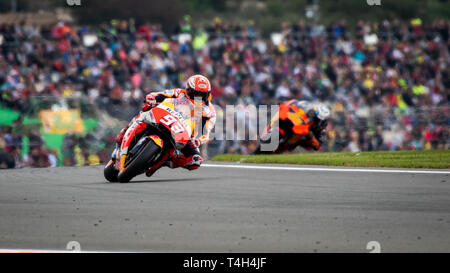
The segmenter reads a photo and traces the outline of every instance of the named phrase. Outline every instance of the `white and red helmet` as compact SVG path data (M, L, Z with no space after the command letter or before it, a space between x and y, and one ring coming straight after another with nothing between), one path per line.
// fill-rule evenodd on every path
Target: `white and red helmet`
M190 77L189 77L186 83L185 89L186 89L187 94L190 99L194 99L196 97L200 97L204 103L210 100L211 85L209 81L205 76L201 75L194 75Z

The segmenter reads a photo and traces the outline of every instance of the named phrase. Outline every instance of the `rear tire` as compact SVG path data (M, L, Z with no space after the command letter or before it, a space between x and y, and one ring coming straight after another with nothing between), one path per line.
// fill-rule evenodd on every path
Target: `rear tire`
M109 160L111 161L105 166L104 171L104 177L110 182L118 182L118 178L117 176L119 172L115 167L115 163L113 160Z
M142 150L141 149L123 171L118 174L117 177L119 182L124 183L129 182L132 178L141 173L148 168L148 163L152 160L158 155L161 150L161 148L152 141L149 141Z

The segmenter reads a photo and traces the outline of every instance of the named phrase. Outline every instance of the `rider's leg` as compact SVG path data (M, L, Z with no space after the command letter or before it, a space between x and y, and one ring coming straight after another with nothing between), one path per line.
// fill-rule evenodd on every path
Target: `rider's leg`
M195 147L190 143L184 147L181 151L182 155L174 155L171 161L168 162L168 167L173 168L183 167L189 170L194 170L199 168L203 161L203 158L201 157L199 149Z
M164 166L167 166L173 169L174 168L183 167L189 170L194 170L199 168L202 163L203 159L200 155L199 149L191 146L192 145L186 145L186 147L181 150L181 154L174 154L171 160L165 159L166 158L161 159L160 163L157 164L151 167L146 173L148 177L152 176L158 169Z
M127 125L127 126L122 129L116 137L115 139L116 143L120 145L123 139L125 133L128 128L129 128L130 124Z
M122 129L116 137L115 139L116 143L118 143L120 145L127 130L135 121L141 114L141 113L139 114L133 118L130 122L126 127Z
M115 149L113 152L113 159L118 158L117 156L118 156L120 150L120 146L124 137L125 134L128 129L136 120L138 118L141 116L142 112L139 113L139 114L132 119L126 127L122 129L116 137L115 140L116 142Z
M125 133L130 126L133 122L135 119L134 117L133 119L126 127L122 129L118 135L116 136L115 141L115 148L112 155L113 160L117 159L119 158L120 146L124 137Z

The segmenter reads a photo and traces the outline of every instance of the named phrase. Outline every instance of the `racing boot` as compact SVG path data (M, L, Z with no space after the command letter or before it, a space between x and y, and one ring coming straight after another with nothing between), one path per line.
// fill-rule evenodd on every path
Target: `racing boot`
M175 157L170 161L168 161L168 166L173 169L175 168L182 167L189 170L194 170L199 168L202 163L203 160L201 156L197 154L192 155L188 156L180 155Z
M182 167L186 169L187 169L191 171L199 168L203 161L203 159L200 155L196 154L194 155L193 155L190 163L189 163Z
M111 158L115 161L117 159L119 159L120 147L125 134L125 133L129 127L129 125L126 126L126 127L122 129L118 135L116 136L115 141L115 149L113 150Z
M115 143L115 148L112 153L111 157L114 162L115 160L120 158L119 154L120 152L120 143L115 142L117 143Z

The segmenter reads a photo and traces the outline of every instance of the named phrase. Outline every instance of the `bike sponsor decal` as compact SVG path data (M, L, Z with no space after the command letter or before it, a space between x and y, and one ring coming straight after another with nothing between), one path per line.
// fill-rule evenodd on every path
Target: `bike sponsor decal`
M158 108L160 108L166 111L172 115L172 116L168 115L164 116L161 120L160 118L160 122L168 126L171 124L175 121L176 121L173 116L175 116L181 124L178 124L174 129L172 125L172 128L174 130L178 130L173 132L176 134L183 131L184 129L178 127L184 126L184 128L188 129L190 129L190 127L185 121L182 115L178 112L165 105L159 105ZM166 119L167 116L171 116L169 117ZM188 130L188 131L189 132L191 130ZM171 120L174 119L174 121Z
M159 120L159 121L167 126L170 126L174 134L176 134L180 133L184 131L184 128L177 119L172 116L174 115L168 114Z

